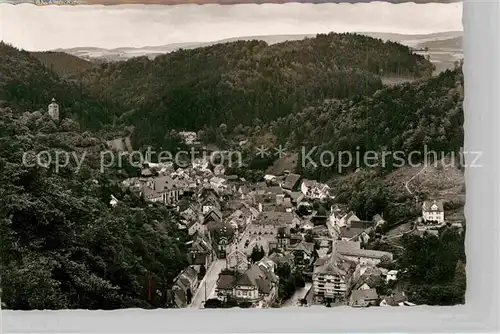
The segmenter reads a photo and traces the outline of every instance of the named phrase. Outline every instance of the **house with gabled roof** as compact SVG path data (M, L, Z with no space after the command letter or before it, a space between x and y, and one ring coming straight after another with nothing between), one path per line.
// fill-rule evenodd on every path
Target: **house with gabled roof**
M275 272L276 266L277 268L277 263L274 262L270 257L266 256L265 256L255 264L259 265L258 266L268 271Z
M216 285L216 287L215 291L218 299L224 301L226 301L233 296L234 284L237 278L234 272L221 272L219 275Z
M214 189L205 187L198 193L198 198L202 206L202 210L203 214L206 214L210 209L214 208L221 209L221 207L218 194L217 193Z
M174 283L172 289L173 301L173 305L179 308L187 307L191 303L191 299L194 295L196 291L198 284L198 273L192 266L188 266L174 279Z
M379 305L382 306L415 306L415 304L408 301L408 299L406 295L403 291L397 291L396 293L390 294L392 295L382 297L382 300Z
M219 208L215 207L213 207L205 213L204 216L203 224L205 225L211 222L218 222L216 223L222 222L223 218L223 215Z
M337 221L337 225L340 227L342 227L350 225L352 221L360 221L360 220L353 211L350 211L350 212L343 216Z
M326 199L330 197L330 188L328 185L320 183L315 180L308 180L304 179L302 182L300 187L301 191L306 197L314 199Z
M381 215L377 214L375 215L374 215L372 219L375 225L375 227L378 227L384 225L386 222Z
M193 237L194 240L191 245L189 251L189 255L188 259L191 265L204 265L207 269L215 258L215 253L211 244L211 243L205 235L201 233L196 233Z
M195 235L197 233L203 233L207 230L206 229L199 219L194 219L190 220L187 220L185 225L188 231L188 234L191 236Z
M294 256L296 266L297 265L305 265L310 264L311 260L313 259L315 250L314 247L314 243L302 241L290 247L289 247L288 251Z
M362 265L357 267L355 272L353 281L354 284L353 289L358 290L364 290L374 288L379 288L385 284L385 280L383 276L383 273L381 269L376 267Z
M236 271L241 273L245 272L248 268L250 264L248 260L247 254L246 254L237 247L234 247L229 253L226 257L227 265L229 269L232 269Z
M370 238L371 233L374 232L374 221L364 221L358 220L360 221L348 221L346 226L339 227L340 236L343 240L368 242Z
M234 283L233 298L240 302L249 302L254 305L260 302L266 304L270 304L275 298L277 294L278 278L274 273L263 268L253 263Z
M443 201L434 200L432 201L425 201L422 205L422 216L425 222L434 222L438 224L443 224L445 221L443 203Z
M323 257L318 258L314 263L313 278L313 288L314 298L316 302L321 303L328 301L344 301L349 295L352 285L352 279L356 264L335 251L335 247L333 247L332 253Z
M379 297L375 288L369 288L371 289L359 290L352 290L349 300L349 305L353 307L366 307L372 305L374 306L379 304Z

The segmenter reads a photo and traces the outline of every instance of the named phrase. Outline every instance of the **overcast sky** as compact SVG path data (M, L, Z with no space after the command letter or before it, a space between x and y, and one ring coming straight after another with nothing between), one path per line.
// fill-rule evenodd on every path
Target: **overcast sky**
M359 4L323 4L319 5L290 3L282 5L270 4L259 5L249 4L224 6L216 5L184 5L172 6L150 5L131 5L109 6L96 5L74 6L37 6L26 4L14 5L0 4L0 38L18 47L33 51L77 47L100 47L105 48L149 46L185 42L208 42L232 37L286 34L310 34L334 31L390 32L412 34L462 30L462 3L438 4L434 3L426 4L405 3L396 5L380 2Z

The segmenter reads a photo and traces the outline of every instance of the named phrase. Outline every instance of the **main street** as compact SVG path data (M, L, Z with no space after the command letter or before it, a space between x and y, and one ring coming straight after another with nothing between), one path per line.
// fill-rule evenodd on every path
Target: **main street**
M225 259L216 259L208 269L204 277L200 283L198 289L193 297L192 302L190 306L192 308L201 308L207 298L208 299L213 298L214 293L219 274L225 267L226 263Z

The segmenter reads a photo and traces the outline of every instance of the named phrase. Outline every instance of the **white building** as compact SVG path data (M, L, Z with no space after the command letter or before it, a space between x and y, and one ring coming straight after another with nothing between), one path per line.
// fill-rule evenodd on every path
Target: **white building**
M59 106L56 102L55 97L54 99L53 97L51 102L48 106L48 115L54 120L59 120Z
M197 136L196 132L188 131L181 131L183 132L179 132L179 134L183 139L185 143L185 144L190 145L196 144Z
M307 197L315 199L325 199L329 197L330 197L330 188L328 185L320 183L314 180L304 180L301 184L301 192Z
M397 270L391 270L387 272L386 278L386 282L393 281L397 280L397 276L398 272Z
M444 215L443 202L434 200L435 201L425 201L422 206L422 215L425 222L435 222L439 224L443 224L445 220Z
M243 273L249 268L250 264L250 263L247 258L247 255L236 247L227 255L226 259L228 268L233 269L241 273Z
M114 207L115 206L117 205L119 201L118 200L114 195L111 195L110 205Z
M314 264L313 279L313 292L315 301L321 303L326 300L335 301L344 301L348 296L350 291L353 273L355 269L356 265L344 257L334 251L329 255L318 258Z

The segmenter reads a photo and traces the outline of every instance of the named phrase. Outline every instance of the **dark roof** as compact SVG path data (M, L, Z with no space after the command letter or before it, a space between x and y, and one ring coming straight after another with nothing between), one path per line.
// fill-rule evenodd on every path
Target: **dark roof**
M270 293L272 288L272 284L270 280L266 279L257 279L256 282L259 290L265 294L269 294Z
M336 252L321 258L317 259L314 264L314 273L336 275L340 276L344 278L352 272L355 268L355 264L345 258Z
M264 293L268 294L272 288L272 284L273 278L277 278L271 273L255 264L252 264L245 272L236 282L235 285L248 286L256 287Z
M350 225L351 227L352 228L367 229L374 226L374 221L351 221Z
M362 285L366 283L370 288L376 288L381 286L385 284L385 282L382 276L382 273L380 269L376 267L370 267L366 269L366 270L361 276L354 286L354 289L359 289Z
M270 211L266 212L261 212L254 223L255 224L273 225L280 226L285 226L292 223L295 217L293 213L285 212L279 212Z
M158 192L163 192L167 190L171 190L177 187L177 182L169 176L165 175L167 176L158 177L153 179L154 185L154 190Z
M355 221L358 221L359 219L353 211L351 211L348 213L343 217L345 221L347 221L352 218L355 218Z
M366 229L360 228L351 228L344 226L342 227L340 227L340 233L343 238L352 238L362 233Z
M219 221L222 219L223 215L221 211L216 207L212 207L204 216L205 220L210 217L212 217L216 220ZM215 214L215 218L214 216Z
M388 305L393 306L398 306L399 304L399 303L407 301L407 299L406 295L402 292L398 292L400 291L397 292L391 296L388 296L384 298L384 299Z
M376 289L370 288L372 289L360 290L352 290L350 298L350 302L353 303L356 301L365 301L376 300L378 299L378 295L376 291Z
M205 253L209 253L212 252L212 248L209 242L203 235L199 234L197 234L197 238L196 239L193 243L190 248L190 251Z
M443 202L434 200L435 201L425 201L423 204L423 210L427 212L443 212ZM435 204L437 207L437 209L436 210L432 210L432 206Z
M222 289L226 290L228 289L232 289L233 285L234 285L235 279L234 275L224 274L220 274L219 276L217 285L218 289Z
M314 243L312 243L303 241L289 248L292 253L294 251L301 250L309 254L312 254L314 250Z
M301 177L300 175L291 173L292 174L287 175L287 176L284 182L283 187L285 189L291 190L295 188L297 185Z
M300 202L304 197L304 194L301 192L290 192L289 194L292 200L296 202Z

